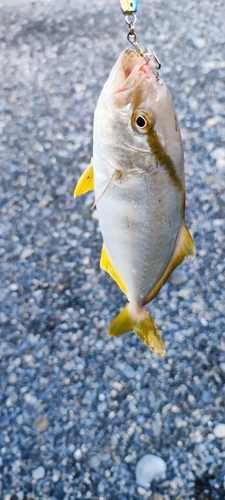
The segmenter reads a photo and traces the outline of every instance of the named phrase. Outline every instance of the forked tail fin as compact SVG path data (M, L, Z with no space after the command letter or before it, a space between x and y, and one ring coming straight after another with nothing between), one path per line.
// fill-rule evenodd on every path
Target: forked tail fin
M127 332L131 331L135 332L140 339L156 354L163 359L166 355L166 350L161 336L152 318L145 307L135 308L131 304L127 304L127 305L116 317L112 322L109 328L109 336L118 336L122 335Z

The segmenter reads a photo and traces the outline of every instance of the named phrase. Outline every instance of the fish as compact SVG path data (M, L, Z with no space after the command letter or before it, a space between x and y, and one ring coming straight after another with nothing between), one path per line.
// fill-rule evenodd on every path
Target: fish
M154 299L173 271L186 257L195 255L194 242L185 222L185 187L184 158L179 124L168 88L159 75L157 61L154 54L148 53L143 57L132 49L125 49L120 55L112 70L101 92L94 115L93 138L93 156L90 164L81 176L74 191L75 197L92 190L95 192L95 201L103 243L100 261L101 268L110 274L127 297L128 302L124 309L113 319L109 327L109 335L117 337L132 331L157 355L163 359L166 355L166 349L162 337L149 312L145 306Z

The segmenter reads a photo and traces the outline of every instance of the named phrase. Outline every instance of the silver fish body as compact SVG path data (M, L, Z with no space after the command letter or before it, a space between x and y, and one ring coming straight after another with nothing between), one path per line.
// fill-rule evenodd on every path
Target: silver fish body
M169 91L157 72L150 56L142 57L132 50L125 50L120 56L109 77L102 91L95 111L94 126L93 157L92 161L95 195L100 227L104 244L104 254L101 260L102 267L109 272L126 294L130 303L111 324L110 335L117 335L133 330L155 352L164 357L165 349L160 335L152 319L143 306L155 296L173 270L186 256L194 253L194 244L184 222L185 187L184 182L184 161L179 127Z

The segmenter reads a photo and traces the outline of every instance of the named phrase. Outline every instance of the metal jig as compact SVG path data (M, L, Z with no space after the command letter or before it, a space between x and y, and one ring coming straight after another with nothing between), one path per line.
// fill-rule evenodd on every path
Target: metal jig
M128 15L137 12L138 6L138 0L120 0L121 9L124 15Z

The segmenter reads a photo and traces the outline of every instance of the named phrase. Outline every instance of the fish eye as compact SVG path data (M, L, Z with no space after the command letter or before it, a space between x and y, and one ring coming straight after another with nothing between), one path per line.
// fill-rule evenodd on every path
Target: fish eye
M146 111L142 109L136 109L133 114L132 117L132 125L135 130L136 131L142 134L146 134L150 131L154 124L154 120L152 116Z
M142 116L138 116L136 119L136 125L141 128L142 128L146 126L146 121L144 117Z

